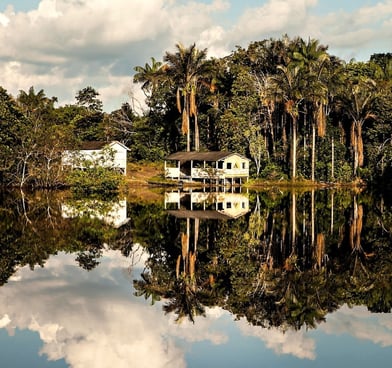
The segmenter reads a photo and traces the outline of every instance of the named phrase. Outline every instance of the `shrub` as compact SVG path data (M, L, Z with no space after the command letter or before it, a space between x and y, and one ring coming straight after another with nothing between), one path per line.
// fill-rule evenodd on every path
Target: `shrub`
M120 191L119 189L123 181L123 175L120 173L110 168L106 168L97 166L99 167L95 167L84 169L77 169L70 171L67 177L67 184L70 185L73 191L79 193L99 193L101 194Z

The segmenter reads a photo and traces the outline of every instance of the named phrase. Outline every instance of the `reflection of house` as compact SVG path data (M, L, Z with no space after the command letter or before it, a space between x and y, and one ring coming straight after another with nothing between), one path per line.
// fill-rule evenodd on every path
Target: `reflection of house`
M85 216L99 219L112 226L118 228L127 223L130 219L127 216L127 202L125 199L114 202L109 202L91 199L77 200L73 201L68 204L62 204L61 209L63 218L73 218Z
M128 148L123 144L117 141L108 142L94 141L87 141L82 143L81 147L77 150L67 150L63 152L62 162L64 166L69 165L75 168L84 168L83 162L89 161L99 165L119 169L126 176L127 158L127 154Z
M242 216L249 212L249 199L247 195L241 193L223 192L190 192L175 191L165 193L165 207L169 213L182 218L194 218L217 219L234 219Z
M210 180L217 181L234 183L238 179L241 184L243 178L247 180L249 176L249 159L239 154L235 153L217 151L207 152L180 152L174 153L166 157L165 162L165 174L166 178L189 181L198 180L208 181ZM176 162L175 166L170 164L170 162Z

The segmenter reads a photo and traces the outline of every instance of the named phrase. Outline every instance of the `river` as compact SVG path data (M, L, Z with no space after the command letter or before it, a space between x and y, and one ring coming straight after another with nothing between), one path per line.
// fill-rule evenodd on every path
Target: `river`
M119 198L74 198L70 192L1 192L0 197L0 346L2 367L70 367L74 368L101 367L196 367L379 367L388 366L392 360L392 203L388 197L364 191L344 190L284 190L277 188L258 192L235 188L224 192L156 189L148 194L134 190Z

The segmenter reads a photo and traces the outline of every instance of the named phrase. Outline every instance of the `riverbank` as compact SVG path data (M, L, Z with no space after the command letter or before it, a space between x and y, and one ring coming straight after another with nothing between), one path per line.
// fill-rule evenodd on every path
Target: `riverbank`
M313 182L309 180L299 179L295 181L289 180L282 180L272 181L265 179L252 179L242 185L245 187L262 190L272 188L279 188L283 190L298 189L308 190L315 189L325 189L330 188L345 189L353 189L360 190L367 186L361 179L351 183L323 182ZM164 178L164 166L160 163L134 162L128 164L126 182L130 186L179 186L177 181L168 180ZM184 183L184 187L203 187L203 183Z

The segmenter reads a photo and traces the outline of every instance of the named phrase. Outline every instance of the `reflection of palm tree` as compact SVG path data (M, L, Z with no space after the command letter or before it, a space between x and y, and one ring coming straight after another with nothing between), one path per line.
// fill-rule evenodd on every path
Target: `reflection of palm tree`
M143 272L141 275L141 280L134 280L135 295L136 297L144 296L145 300L148 300L151 296L151 305L154 305L156 301L161 301L161 296L165 294L165 290L163 290L161 286L156 282L154 280L151 274Z
M366 259L374 255L374 254L365 252L362 246L361 241L361 237L363 222L363 206L357 202L357 198L354 196L352 216L349 228L349 242L354 258L353 274L356 275L358 266L367 276L368 273L362 261L363 256Z
M201 296L195 288L194 283L189 276L180 276L175 282L171 291L171 297L169 302L163 306L163 310L167 313L175 312L177 316L177 321L181 321L184 317L188 317L190 321L194 322L196 316L201 315L205 315L205 310L203 305L200 300Z

